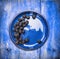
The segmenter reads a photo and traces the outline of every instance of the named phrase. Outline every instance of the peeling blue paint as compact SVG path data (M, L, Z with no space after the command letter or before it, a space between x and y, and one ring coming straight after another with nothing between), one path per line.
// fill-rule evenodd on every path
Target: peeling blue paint
M60 5L59 3L56 2L58 1L50 0L40 0L42 1L38 0L32 0L34 1L30 0L12 0L14 1L10 0L5 0L7 1L3 0L0 0L0 37L1 41L0 44L1 48L0 46L1 54L0 59L56 59L60 58L59 54L60 56L60 35L59 37L60 33L60 19L59 21L60 17L60 11L58 10ZM32 11L33 11L37 12L43 16L44 16L44 17L48 23L49 27L49 32L50 30L49 36L47 41L44 45L44 47L43 45L40 49L32 51L25 51L18 48L12 43L10 38L9 35L8 28L9 30L9 25L12 21L16 15L24 11L29 11L27 10Z

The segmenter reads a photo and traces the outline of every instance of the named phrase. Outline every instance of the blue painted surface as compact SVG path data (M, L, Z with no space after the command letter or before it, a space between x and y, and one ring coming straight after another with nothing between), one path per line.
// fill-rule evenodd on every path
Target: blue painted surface
M33 0L12 0L14 1L10 0L4 1L5 0L0 0L0 37L1 41L0 45L1 47L0 48L1 52L0 50L1 54L0 59L56 59L60 58L59 54L60 56L60 35L59 37L60 33L60 8L59 10L60 6L59 0L56 1L52 0L42 0L44 1L36 0L31 1ZM49 36L47 41L44 45L44 47L43 45L40 49L32 51L25 51L17 48L11 41L8 30L9 30L9 24L11 23L15 16L21 12L26 11L30 10L28 11L32 10L30 11L35 11L43 15L47 22L48 22L49 28L49 32L50 30Z

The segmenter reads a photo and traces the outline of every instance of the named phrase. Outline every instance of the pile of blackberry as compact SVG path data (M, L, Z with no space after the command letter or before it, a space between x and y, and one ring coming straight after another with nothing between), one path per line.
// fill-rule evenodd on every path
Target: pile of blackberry
M23 15L23 17L18 19L18 23L17 21L16 24L14 26L14 36L16 39L16 44L24 44L30 41L29 40L27 37L25 40L22 39L21 34L22 34L26 31L24 31L24 27L28 25L29 22L24 20L26 19L30 19L30 17L25 15Z

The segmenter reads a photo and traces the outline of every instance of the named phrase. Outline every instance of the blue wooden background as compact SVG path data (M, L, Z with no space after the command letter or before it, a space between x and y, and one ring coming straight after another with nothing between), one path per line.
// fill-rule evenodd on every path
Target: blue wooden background
M60 0L0 0L0 59L60 59ZM11 40L9 35L9 31L7 30L9 30L9 26L12 21L16 15L22 12L25 11L34 11L40 14L44 17L45 17L45 18L47 22L49 27L49 32L50 30L49 35L47 42L40 48L36 50L30 51L25 51L18 48L13 44Z

